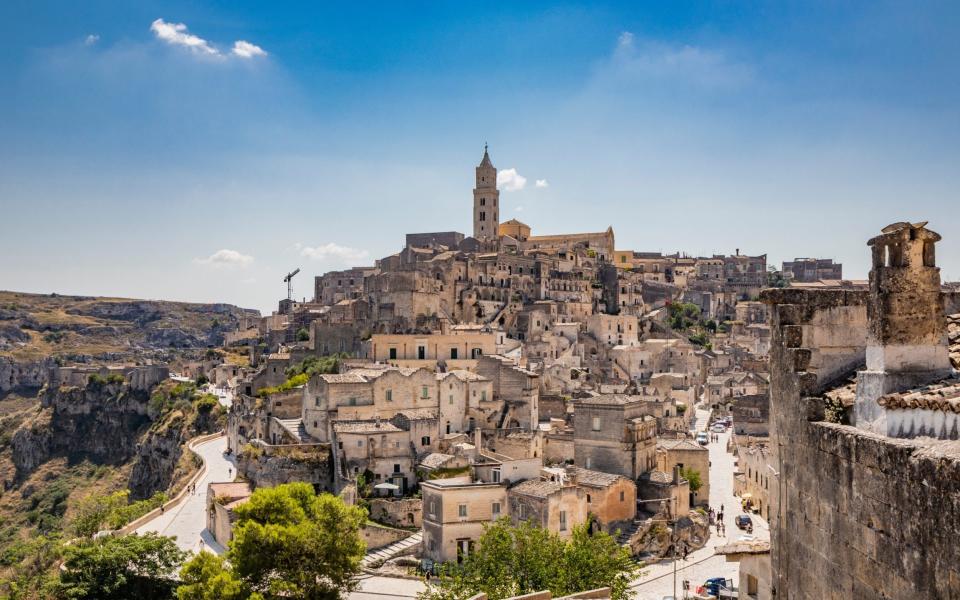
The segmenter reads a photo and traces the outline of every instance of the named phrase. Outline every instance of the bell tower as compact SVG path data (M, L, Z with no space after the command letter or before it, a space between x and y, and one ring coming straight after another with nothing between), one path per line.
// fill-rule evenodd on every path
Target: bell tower
M476 183L473 192L473 237L481 241L494 241L498 239L499 192L496 185L497 171L491 161L485 143L485 151L481 162L476 168Z

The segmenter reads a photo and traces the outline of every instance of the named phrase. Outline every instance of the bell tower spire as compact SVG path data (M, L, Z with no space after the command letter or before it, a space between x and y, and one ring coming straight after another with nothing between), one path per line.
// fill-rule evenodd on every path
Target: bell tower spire
M489 156L487 144L485 142L483 159L476 168L476 180L473 192L473 237L481 241L495 241L498 237L499 193L496 182L497 172Z

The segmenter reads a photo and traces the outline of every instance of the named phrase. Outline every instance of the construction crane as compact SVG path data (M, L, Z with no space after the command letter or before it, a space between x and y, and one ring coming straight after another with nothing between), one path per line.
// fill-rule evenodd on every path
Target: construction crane
M300 272L300 268L296 268L295 270L289 273L284 277L283 281L287 284L288 289L288 293L287 300L292 303L292 278Z

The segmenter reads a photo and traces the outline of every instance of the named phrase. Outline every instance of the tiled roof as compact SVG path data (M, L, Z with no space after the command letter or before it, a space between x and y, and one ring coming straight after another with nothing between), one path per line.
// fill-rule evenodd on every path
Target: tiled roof
M667 484L672 483L672 478L671 474L662 471L656 470L648 472L648 480L654 483Z
M613 474L587 469L576 467L567 467L567 472L573 474L576 478L577 485L585 485L593 487L607 487L617 482L617 480L625 479L622 475Z
M885 395L878 400L878 404L888 409L923 409L947 412L960 413L960 379L953 378L905 392Z
M521 494L541 498L545 498L561 489L562 485L560 482L540 479L529 479L518 484L508 490L512 493Z
M333 426L336 433L369 434L379 434L399 432L404 431L388 421L362 420L364 421L341 421L335 422Z
M448 461L454 458L452 455L440 453L429 453L420 463L420 464L430 469L439 468Z
M657 447L669 450L694 450L707 451L707 449L690 439L657 439Z
M597 396L576 400L576 403L588 405L624 405L643 401L643 397L639 396L632 396L624 394L602 394Z
M396 412L398 415L402 415L411 421L420 420L430 420L438 418L438 412L436 409L428 408L421 408L417 409L407 409Z

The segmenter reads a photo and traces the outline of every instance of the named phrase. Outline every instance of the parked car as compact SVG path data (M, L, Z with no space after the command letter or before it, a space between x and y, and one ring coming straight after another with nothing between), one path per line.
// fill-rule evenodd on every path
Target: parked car
M697 434L696 441L697 443L704 446L708 445L709 441L708 437L706 432L700 432Z
M748 532L752 532L753 527L752 520L750 516L746 514L740 514L735 519L735 523L737 527L744 530Z
M723 433L727 430L726 429L725 425L719 422L717 423L716 423L711 427L711 431L715 433Z
M732 580L721 577L707 579L697 590L698 595L705 595L713 598L732 599L737 597L737 590L734 588Z

